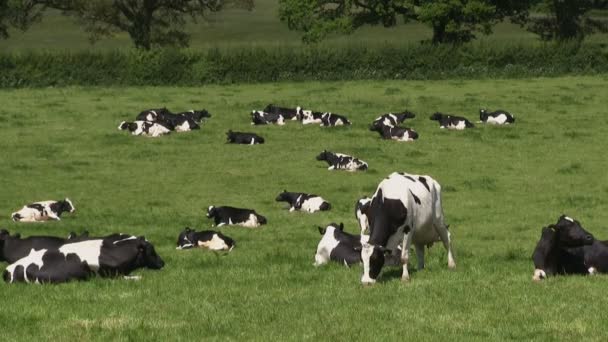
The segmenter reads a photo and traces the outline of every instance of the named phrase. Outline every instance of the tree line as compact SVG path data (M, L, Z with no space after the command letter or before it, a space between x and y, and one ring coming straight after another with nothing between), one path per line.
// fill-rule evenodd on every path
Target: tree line
M319 42L332 34L348 34L365 25L395 26L400 22L417 21L429 26L433 33L430 42L436 44L459 44L471 41L479 34L490 34L497 23L507 19L524 27L544 40L582 40L584 36L594 32L608 32L607 21L592 17L592 9L608 9L608 0L279 0L279 17L290 29L302 32L302 40L307 43ZM188 45L189 35L184 29L186 23L204 18L208 13L217 12L229 7L238 7L250 10L254 7L254 0L0 0L0 39L8 37L11 28L25 30L42 18L46 10L54 9L75 18L92 41L121 32L128 33L135 47L146 50L159 46L171 46L184 47Z

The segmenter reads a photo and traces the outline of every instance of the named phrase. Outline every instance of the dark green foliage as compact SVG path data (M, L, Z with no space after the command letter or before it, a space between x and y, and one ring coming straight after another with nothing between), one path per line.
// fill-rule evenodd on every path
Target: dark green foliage
M608 32L608 24L606 20L593 18L587 14L592 8L605 8L606 4L602 1L586 0L542 0L540 9L546 11L547 15L530 19L528 30L539 35L542 40L582 40L584 36L596 32Z
M182 50L131 51L58 53L30 52L18 54L0 54L0 87L33 87L79 85L178 85L182 86L220 83L319 80L398 79L426 79L549 76L608 72L608 54L602 46L577 44L528 46L518 45L504 46L471 44L458 47L425 45L385 46L377 48L351 47L340 49L320 47L264 49L259 48L222 50L213 49L205 52Z

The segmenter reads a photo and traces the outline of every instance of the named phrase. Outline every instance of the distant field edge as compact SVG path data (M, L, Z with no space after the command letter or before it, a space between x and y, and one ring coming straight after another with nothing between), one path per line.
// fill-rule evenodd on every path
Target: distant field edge
M325 46L297 47L212 49L204 51L169 49L148 51L124 50L101 52L46 52L0 53L0 88L64 86L78 85L89 86L193 86L209 84L248 83L292 81L385 80L419 80L548 77L571 75L590 75L608 72L608 47L604 44L581 44L577 43L529 45L528 44L473 44L461 46L440 46L417 44L398 46L353 46L334 48Z

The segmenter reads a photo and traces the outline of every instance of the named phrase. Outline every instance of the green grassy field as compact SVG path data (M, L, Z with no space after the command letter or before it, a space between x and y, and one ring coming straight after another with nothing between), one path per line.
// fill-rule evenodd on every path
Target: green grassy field
M227 340L447 340L606 340L606 277L558 277L537 285L531 281L533 267L530 257L543 225L553 223L562 212L576 218L599 239L607 239L608 163L605 158L608 130L605 122L607 76L591 77L482 81L295 83L171 88L60 88L0 90L0 126L2 146L0 169L0 226L24 235L45 234L64 236L70 231L88 230L96 236L121 231L148 237L167 264L161 271L140 270L141 281L101 279L55 286L1 284L0 340ZM358 232L353 203L360 197L371 194L382 179L394 170L431 175L442 184L445 216L453 237L458 269L447 270L446 252L437 244L427 253L427 269L413 273L410 284L400 283L400 268L384 268L379 284L365 289L359 283L362 268L337 265L316 268L311 265L320 236L315 226L344 221L348 232ZM175 251L176 236L186 226L204 230L212 224L204 216L204 209L211 204L249 207L268 217L269 225L257 230L228 226L221 231L237 240L237 247L227 255L197 250ZM164 105L174 110L206 107L214 115L201 131L156 138L133 137L115 129L121 120L133 118L141 109ZM332 129L288 123L285 127L251 127L247 113L271 102L345 113L354 123L353 127ZM511 110L518 120L512 127L481 127L465 132L442 131L427 117L437 109L477 119L480 106ZM42 224L16 224L9 219L11 213L30 201L62 198L70 197L78 210L61 221ZM378 114L408 108L419 116L408 124L420 133L420 140L410 143L383 141L366 127ZM282 190L317 193L333 203L332 211L317 214L291 213L273 198ZM370 170L364 173L331 172L314 157L323 149L352 154L369 162ZM240 146L224 144L227 129L256 131L268 140L263 146Z
M221 12L209 14L204 20L189 24L187 30L191 35L190 46L195 49L203 49L213 47L222 48L259 46L263 47L284 46L301 46L300 33L289 30L286 24L280 22L278 15L278 2L274 0L255 0L255 7L251 12L240 9L227 9ZM11 33L12 37L7 40L0 40L0 51L47 50L108 50L132 47L128 33L119 33L114 37L101 40L94 45L90 45L86 33L79 27L74 19L62 15L57 11L49 11L40 22L24 33L17 31ZM334 46L361 44L368 46L376 44L399 44L417 42L431 38L432 30L424 24L414 22L406 24L402 23L392 28L385 28L381 26L365 26L348 36L337 35L329 38L323 44ZM496 25L493 35L487 36L478 33L478 41L485 43L494 43L499 45L505 43L539 43L538 37L507 21ZM608 39L608 34L595 34L587 38L588 41L605 43Z

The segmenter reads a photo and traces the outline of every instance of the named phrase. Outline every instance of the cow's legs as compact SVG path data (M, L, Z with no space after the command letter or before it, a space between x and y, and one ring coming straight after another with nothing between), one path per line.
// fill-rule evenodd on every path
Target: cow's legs
M418 261L418 265L417 269L420 270L424 269L425 263L425 259L424 261L425 255L425 249L424 245L418 244L415 245L417 259Z
M447 228L444 224L439 224L441 225L436 225L435 227L442 241L444 246L448 253L448 266L451 270L452 269L456 267L455 261L453 255L451 243L450 233Z
M409 276L408 268L409 256L409 251L410 249L413 232L411 229L409 232L404 235L404 239L403 241L401 261L403 265L402 280L403 281L409 281L410 277Z

